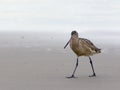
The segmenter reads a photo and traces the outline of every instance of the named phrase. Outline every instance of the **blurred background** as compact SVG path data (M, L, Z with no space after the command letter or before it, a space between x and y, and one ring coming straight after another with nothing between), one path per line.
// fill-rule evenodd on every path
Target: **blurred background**
M0 46L5 46L3 47L12 46L23 46L27 47L44 45L46 45L42 43L48 43L48 41L54 41L56 45L56 42L64 42L63 44L69 40L70 34L72 30L76 30L79 32L79 36L82 37L87 38L96 42L101 45L101 43L103 44L114 45L118 45L119 47L120 31L120 24L119 26L120 20L120 1L118 0L0 0Z

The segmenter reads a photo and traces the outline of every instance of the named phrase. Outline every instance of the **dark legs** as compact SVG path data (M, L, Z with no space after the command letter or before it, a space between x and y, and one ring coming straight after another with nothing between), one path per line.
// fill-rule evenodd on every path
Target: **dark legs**
M88 77L95 77L96 76L93 65L91 57L89 56L90 63L92 68L93 74ZM77 58L76 65L72 75L69 77L66 78L75 78L75 76L74 75L76 70L78 66L78 56Z
M66 78L75 78L75 76L74 75L76 70L78 66L78 59L77 57L76 65L74 70L72 76Z
M89 58L92 69L93 73L93 75L88 76L90 77L95 77L96 76L93 65L92 60L90 57L89 55Z

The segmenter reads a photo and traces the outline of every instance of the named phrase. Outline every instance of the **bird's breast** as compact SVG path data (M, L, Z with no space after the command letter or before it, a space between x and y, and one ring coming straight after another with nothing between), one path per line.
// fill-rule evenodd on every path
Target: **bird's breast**
M71 49L77 49L79 46L79 40L76 38L72 38L70 41L70 45Z
M70 40L70 46L72 50L73 50L75 54L79 56L82 55L83 51L82 53L82 49L80 49L81 46L79 42L79 39L74 38Z

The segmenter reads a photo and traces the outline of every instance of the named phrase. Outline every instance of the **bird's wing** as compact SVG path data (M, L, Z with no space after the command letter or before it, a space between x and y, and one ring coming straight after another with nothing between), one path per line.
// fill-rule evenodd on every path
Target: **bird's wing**
M80 38L78 39L82 41L80 42L82 42L87 46L93 50L95 50L97 52L101 50L102 49L97 48L90 40L84 38Z

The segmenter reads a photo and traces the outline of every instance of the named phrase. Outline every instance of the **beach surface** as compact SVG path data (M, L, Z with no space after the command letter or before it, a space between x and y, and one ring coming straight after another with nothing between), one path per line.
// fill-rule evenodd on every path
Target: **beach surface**
M88 76L92 74L92 70L89 61L88 57L79 57L79 65L77 70L75 74L77 78L69 79L66 78L66 76L70 76L72 73L75 66L76 60L76 55L72 52L70 48L68 46L65 50L63 48L69 38L69 37L64 35L65 39L61 39L61 35L56 38L55 37L51 35L45 38L45 34L34 33L30 34L26 33L9 34L3 33L1 36L0 41L1 39L0 46L0 90L119 90L120 86L120 51L119 45L104 43L106 42L100 43L103 41L98 42L93 38L94 43L96 43L96 45L102 49L102 53L92 56L92 58L95 70L97 76L92 78L88 77Z

